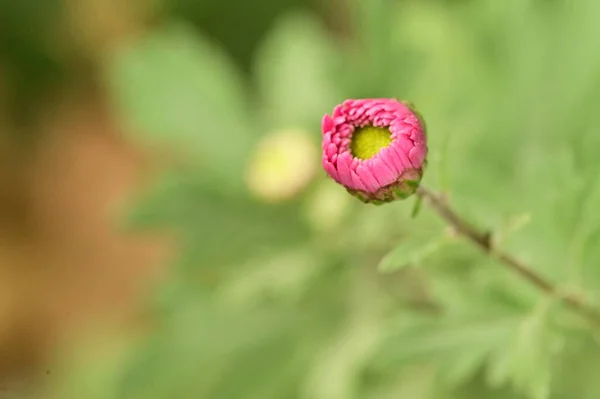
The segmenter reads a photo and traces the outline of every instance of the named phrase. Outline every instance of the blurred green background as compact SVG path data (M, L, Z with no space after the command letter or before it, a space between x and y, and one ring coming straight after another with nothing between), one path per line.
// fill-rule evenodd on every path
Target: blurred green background
M475 224L492 230L499 245L563 288L600 301L600 159L600 3L595 0L250 0L229 2L182 0L164 0L145 3L152 16L144 31L95 60L120 121L133 132L126 138L145 148L168 150L177 161L165 168L133 210L127 223L139 229L169 228L177 236L177 256L151 294L140 299L153 322L143 335L100 335L81 347L73 346L43 382L41 397L63 399L518 399L600 399L600 346L598 330L543 293L451 233L435 214L424 206L417 218L411 218L414 199L378 207L362 205L324 175L320 165L320 119L346 98L391 97L414 102L427 121L430 153L424 184L446 194L454 207ZM2 26L12 36L10 58L25 82L58 82L44 51L21 50L41 43L32 26L52 25L51 14L19 8L23 23ZM18 96L28 104L39 97ZM30 71L21 65L43 65Z

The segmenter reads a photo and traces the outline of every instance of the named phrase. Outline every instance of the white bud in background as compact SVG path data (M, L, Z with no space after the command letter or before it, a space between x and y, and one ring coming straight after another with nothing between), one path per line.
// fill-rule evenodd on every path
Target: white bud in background
M296 196L311 182L320 166L320 151L318 145L311 137L310 133L301 129L285 129L271 133L262 139L253 153L246 171L245 178L246 184L253 195L267 202L281 202Z

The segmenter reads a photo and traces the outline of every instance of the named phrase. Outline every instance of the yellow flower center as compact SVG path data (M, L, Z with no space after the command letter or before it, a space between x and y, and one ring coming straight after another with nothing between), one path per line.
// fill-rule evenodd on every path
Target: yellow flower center
M352 136L350 147L352 153L354 157L366 160L374 156L382 149L390 145L392 141L391 132L386 128L369 126L356 129Z

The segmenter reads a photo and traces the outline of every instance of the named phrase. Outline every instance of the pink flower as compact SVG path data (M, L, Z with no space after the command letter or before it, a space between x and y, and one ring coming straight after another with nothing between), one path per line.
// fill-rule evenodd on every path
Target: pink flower
M334 108L332 116L325 115L322 121L322 160L323 166L328 175L346 188L349 192L365 202L378 204L408 197L415 192L421 180L426 160L427 150L424 124L415 111L396 99L370 99L348 100Z

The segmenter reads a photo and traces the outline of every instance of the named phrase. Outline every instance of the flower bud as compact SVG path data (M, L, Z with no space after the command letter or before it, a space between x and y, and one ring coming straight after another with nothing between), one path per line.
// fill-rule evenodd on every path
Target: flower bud
M286 129L284 130L276 131L266 136L259 144L254 153L246 170L246 183L250 191L256 196L264 201L276 203L290 199L303 190L310 182L317 172L315 160L318 159L318 146L311 140L310 133L300 129Z
M365 203L380 204L398 199L405 199L414 193L420 184L426 160L427 150L424 124L415 111L405 104L393 99L360 99L347 101L335 107L332 115L325 115L322 121L322 160L323 166L328 175L347 189L347 191Z

